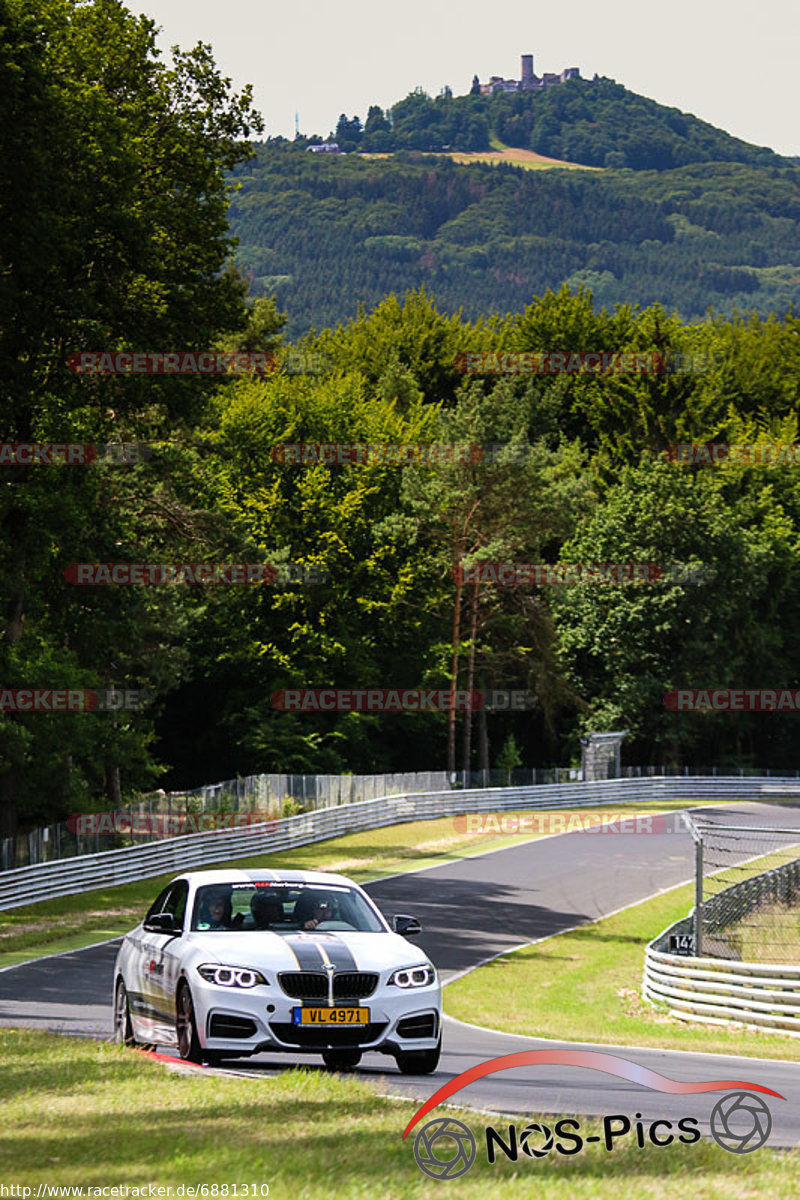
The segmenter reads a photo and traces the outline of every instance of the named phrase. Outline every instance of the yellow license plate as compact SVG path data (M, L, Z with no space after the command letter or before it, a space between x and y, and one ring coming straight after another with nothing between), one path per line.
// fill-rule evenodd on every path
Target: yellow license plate
M370 1023L370 1009L365 1007L323 1007L296 1007L293 1011L293 1023L300 1025L334 1025L338 1026L353 1025L364 1025Z

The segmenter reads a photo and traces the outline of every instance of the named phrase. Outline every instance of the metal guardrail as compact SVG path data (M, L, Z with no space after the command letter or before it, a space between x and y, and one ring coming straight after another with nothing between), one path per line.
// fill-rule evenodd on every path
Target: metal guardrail
M0 872L47 862L142 844L163 838L202 832L228 817L255 816L264 821L280 818L287 800L297 813L381 798L394 794L515 787L547 786L584 780L581 767L534 767L453 772L437 771L358 775L318 775L264 774L243 777L178 792L154 791L116 810L90 814L75 814L69 819L0 839ZM622 779L710 776L727 777L716 767L691 767L639 766L623 766L616 777ZM741 767L734 773L740 778L791 778L793 772ZM800 784L800 769L793 775Z
M733 1023L754 1029L800 1037L800 965L741 962L725 958L687 957L665 951L671 936L694 935L695 921L693 914L675 923L660 934L646 948L642 991L645 998L653 1002L670 1004L670 1016L682 1019L722 1025ZM727 922L733 892L753 908L764 899L792 897L796 893L800 876L800 859L744 880L703 903L704 921L722 929Z
M75 814L67 820L26 831L9 838L0 838L0 872L149 842L159 839L204 832L231 818L230 825L242 816L268 821L281 818L287 801L295 814L399 794L496 787L546 785L581 780L580 767L542 767L482 770L466 772L426 771L384 774L346 775L258 774L177 792L153 791L118 809L91 814ZM626 768L630 776L663 774L662 769Z
M747 1028L800 1037L800 966L745 963L709 958L688 958L654 951L651 943L645 954L643 994L647 1000L670 1004L669 1015L681 1019L721 1025L740 1024ZM670 932L691 932L691 919L673 925Z
M776 799L776 793L800 798L800 783L796 780L707 777L648 778L491 789L452 790L434 793L412 793L338 806L234 830L217 830L6 871L0 874L0 911L42 900L167 874L172 875L214 863L274 853L358 831L418 820L470 813L576 807L672 799Z

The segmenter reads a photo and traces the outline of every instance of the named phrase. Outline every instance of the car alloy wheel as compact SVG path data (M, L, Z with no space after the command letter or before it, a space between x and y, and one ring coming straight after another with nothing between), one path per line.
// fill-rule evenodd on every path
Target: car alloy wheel
M134 1037L128 995L123 979L118 979L115 998L115 1041L126 1046L135 1046L136 1042Z
M203 1052L198 1039L192 996L188 985L183 981L179 988L177 1000L176 1031L180 1055L184 1060L199 1064L203 1062Z

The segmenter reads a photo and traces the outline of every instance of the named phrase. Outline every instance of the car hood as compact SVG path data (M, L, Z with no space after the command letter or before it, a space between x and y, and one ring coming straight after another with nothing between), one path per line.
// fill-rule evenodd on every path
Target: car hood
M381 971L415 965L428 961L426 954L399 935L389 932L333 932L281 934L266 931L191 933L189 937L192 950L205 961L277 971L322 970L327 956L338 970Z

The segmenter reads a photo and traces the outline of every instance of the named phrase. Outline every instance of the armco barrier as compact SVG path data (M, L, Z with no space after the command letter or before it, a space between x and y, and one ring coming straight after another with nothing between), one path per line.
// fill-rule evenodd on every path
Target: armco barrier
M642 802L672 799L702 800L706 799L775 800L780 796L800 798L800 784L797 779L684 776L541 785L516 788L479 789L399 795L348 804L229 831L220 830L168 839L148 844L0 872L0 911L36 901L167 874L172 875L213 863L283 851L349 833L400 823L467 813L578 807L627 802Z
M650 943L646 949L642 992L647 1000L670 1004L670 1015L681 1019L722 1025L736 1023L754 1029L800 1037L800 965L751 963L719 958L687 957L664 952L671 936L693 934L694 918L693 914L673 924ZM800 873L800 859L732 885L703 904L703 924L723 928L733 893L754 904L763 899L793 895Z
M126 843L112 832L120 822L124 828L139 823L139 832L131 836L129 845L138 845L165 837L198 832L213 826L199 823L206 816L257 814L263 822L279 818L287 800L294 801L302 812L390 796L462 789L479 789L552 785L583 780L580 767L531 767L454 772L432 771L360 775L299 775L275 773L241 777L179 792L153 791L116 810L103 812L101 829L79 831L76 821L61 821L0 840L0 872L122 847ZM672 769L663 767L627 765L616 776L625 779L658 778L664 776L718 776L717 767ZM791 772L739 768L737 776L788 778ZM185 826L170 833L161 826L162 819L166 823L185 821ZM800 783L800 769L793 776Z
M760 964L708 958L689 958L656 951L652 944L646 948L643 990L646 999L670 1005L670 1015L684 1020L723 1025L735 1023L754 1029L800 1037L800 965ZM692 933L692 919L688 918L672 926L666 933Z

